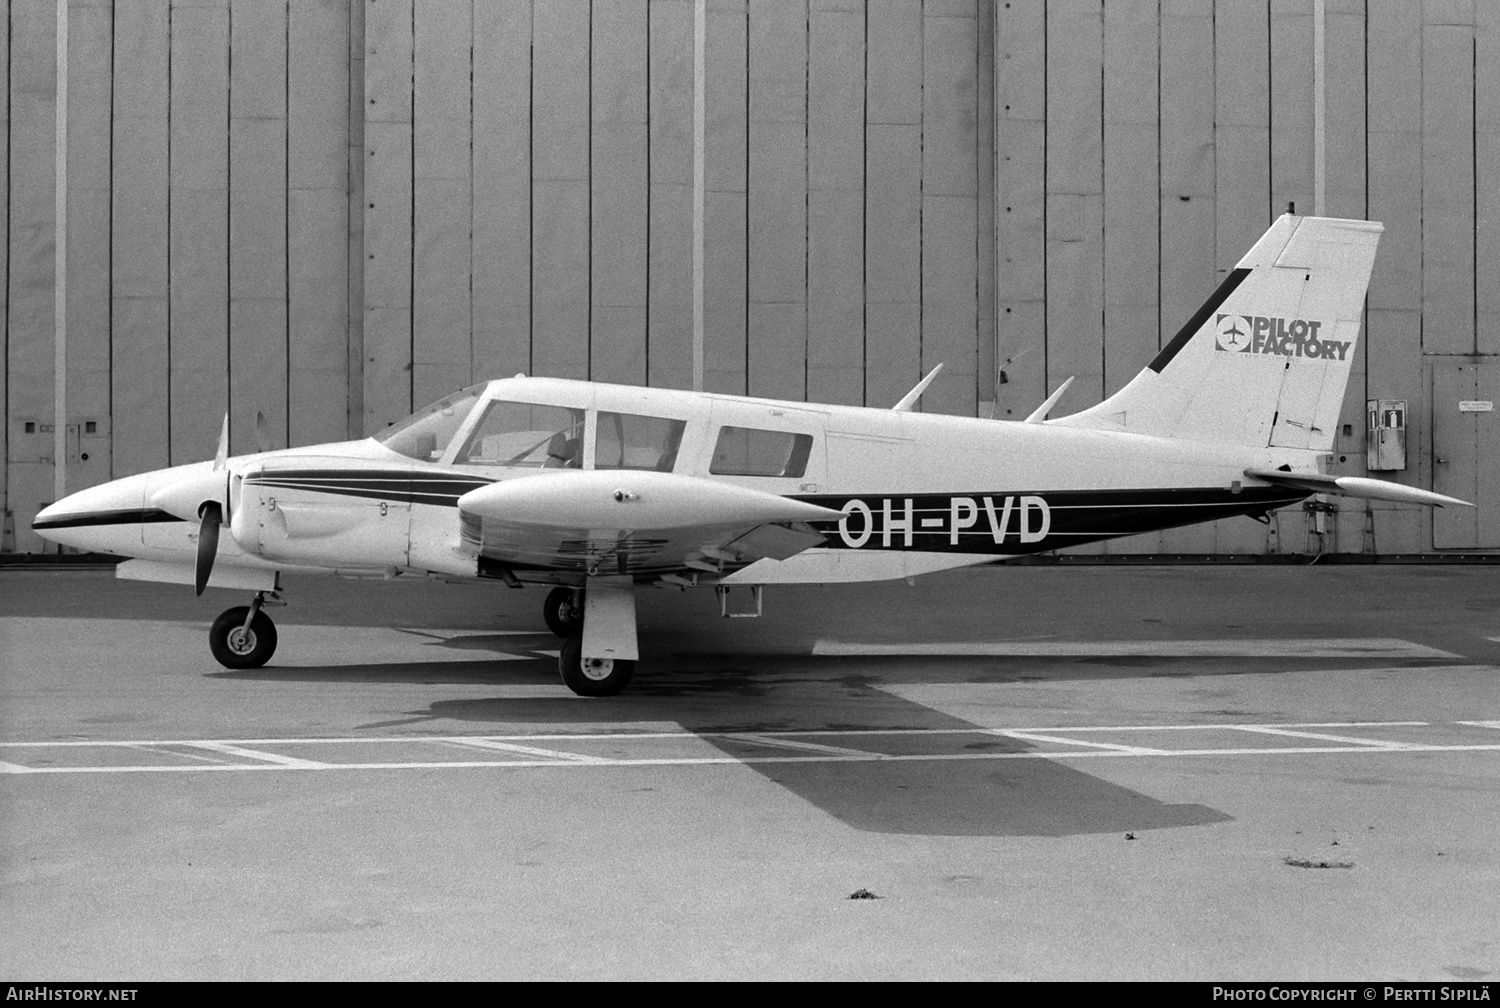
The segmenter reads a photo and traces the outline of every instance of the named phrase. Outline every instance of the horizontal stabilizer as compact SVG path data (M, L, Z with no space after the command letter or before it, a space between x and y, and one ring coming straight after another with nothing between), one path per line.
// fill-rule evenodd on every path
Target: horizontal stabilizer
M121 579L192 585L197 577L193 563L177 563L136 558L126 560L115 567L115 578ZM217 564L208 576L207 587L260 591L275 591L278 584L278 572L272 568L257 568Z
M1275 485L1307 490L1318 493L1329 493L1361 498L1419 504L1438 507L1451 506L1473 507L1473 503L1429 491L1381 480L1364 477L1326 475L1317 473L1303 473L1275 470L1248 469L1243 472L1248 477Z

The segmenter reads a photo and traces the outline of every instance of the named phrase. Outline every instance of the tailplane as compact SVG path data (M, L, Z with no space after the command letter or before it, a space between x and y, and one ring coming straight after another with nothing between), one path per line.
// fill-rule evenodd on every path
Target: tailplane
M1382 224L1366 221L1286 215L1281 216L1153 361L1125 387L1101 404L1050 423L1247 446L1330 451L1358 338L1363 304Z

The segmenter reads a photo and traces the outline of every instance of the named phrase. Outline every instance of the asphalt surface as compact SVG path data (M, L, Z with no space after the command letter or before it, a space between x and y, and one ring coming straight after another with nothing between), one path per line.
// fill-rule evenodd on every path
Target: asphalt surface
M642 592L642 670L621 697L578 699L559 684L537 589L288 577L278 653L267 668L231 673L208 656L206 626L244 594L116 581L101 571L0 570L0 978L29 980L278 979L911 979L1480 980L1500 977L1500 567L1172 567L986 568L879 585L767 589L765 618L721 620L712 592Z

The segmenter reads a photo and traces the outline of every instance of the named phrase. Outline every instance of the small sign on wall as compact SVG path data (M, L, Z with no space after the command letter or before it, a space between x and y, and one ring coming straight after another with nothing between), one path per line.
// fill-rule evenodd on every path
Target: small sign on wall
M1460 412L1471 413L1492 412L1494 409L1494 402L1481 400L1460 400L1458 406Z

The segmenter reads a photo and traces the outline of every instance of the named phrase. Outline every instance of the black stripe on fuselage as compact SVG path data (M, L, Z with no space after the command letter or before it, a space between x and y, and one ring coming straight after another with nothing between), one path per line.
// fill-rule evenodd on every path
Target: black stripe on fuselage
M1237 268L1229 273L1217 289L1151 362L1148 366L1150 370L1160 373L1199 330L1207 320L1250 273L1251 269Z
M902 550L1007 555L1029 554L1243 515L1259 515L1309 497L1310 491L1279 487L1243 487L1237 492L1228 488L1171 488L1122 490L977 492L936 495L802 495L798 499L847 513L845 520L808 523L826 536L825 548L856 550Z
M36 530L161 523L183 521L176 516L158 509L123 509L117 510L77 513L33 521L31 529Z
M458 498L471 491L492 484L493 480L467 474L415 473L404 471L361 471L326 469L322 470L294 470L255 474L246 478L246 484L273 488L290 489L352 497L456 507Z
M862 510L844 520L809 523L827 537L824 546L839 549L892 549L1006 555L1028 554L1247 514L1259 515L1305 498L1311 492L1281 487L1243 487L1238 491L1223 487L1105 490L974 492L946 494L886 494L799 495L794 498L841 511L857 500L871 513L867 537ZM495 481L469 474L426 474L403 471L301 470L256 474L245 481L252 485L342 496L454 507L462 494ZM888 544L885 529L887 512L894 523L910 522L910 543L904 526L893 528ZM958 517L975 521L960 528L954 543L952 526ZM978 512L970 516L967 504L954 501L972 501ZM1047 515L1043 535L1042 507Z

